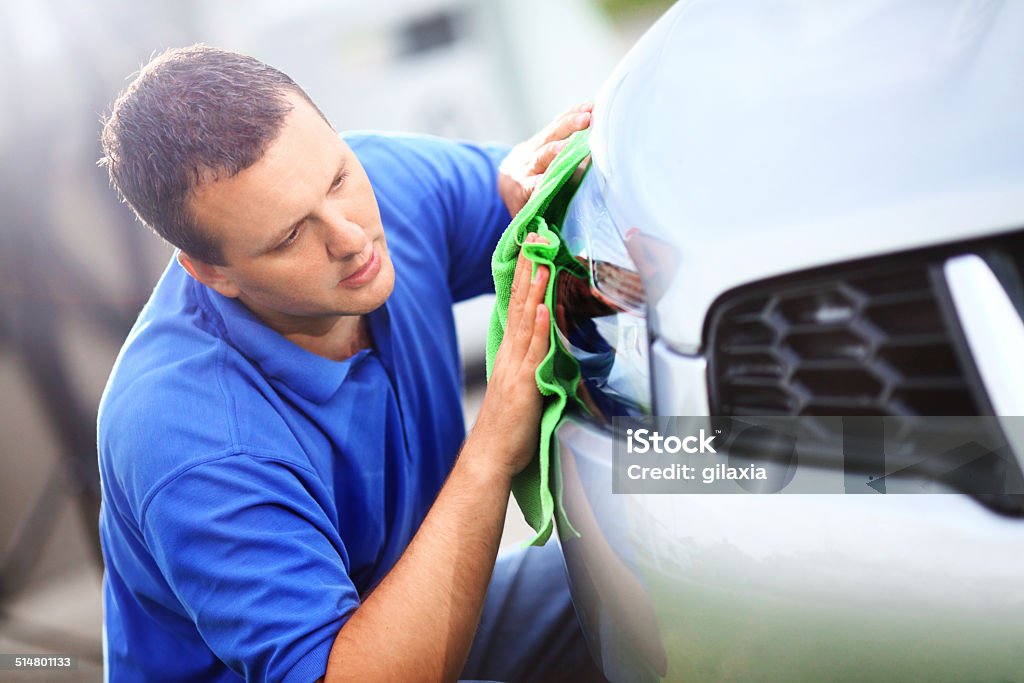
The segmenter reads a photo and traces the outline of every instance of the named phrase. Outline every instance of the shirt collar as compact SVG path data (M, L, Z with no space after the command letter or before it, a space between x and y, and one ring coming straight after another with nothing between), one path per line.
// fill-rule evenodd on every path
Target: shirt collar
M275 386L287 388L313 403L322 404L336 394L349 373L370 351L365 349L342 361L335 361L307 351L266 325L237 299L226 297L206 286L195 283L212 310L222 323L228 342L258 367L263 375ZM376 311L368 315L375 317Z

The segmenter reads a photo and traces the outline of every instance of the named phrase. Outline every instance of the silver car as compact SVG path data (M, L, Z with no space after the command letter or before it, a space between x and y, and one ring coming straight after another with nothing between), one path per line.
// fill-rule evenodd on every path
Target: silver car
M1024 2L990 0L694 0L674 5L637 44L609 78L596 101L591 138L592 164L572 198L562 228L565 241L590 270L590 295L565 298L559 318L564 342L580 362L586 409L570 409L557 432L556 482L567 520L558 530L574 600L593 655L611 681L1024 681L1024 515L1020 497L969 495L681 495L612 493L613 416L996 416L1017 459L1024 459L1024 434L1010 417L1024 414Z

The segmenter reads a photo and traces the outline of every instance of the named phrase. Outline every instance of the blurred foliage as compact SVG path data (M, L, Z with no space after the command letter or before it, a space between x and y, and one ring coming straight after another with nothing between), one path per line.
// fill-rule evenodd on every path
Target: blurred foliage
M614 19L624 19L636 14L644 14L661 13L674 3L674 0L598 0L598 4Z

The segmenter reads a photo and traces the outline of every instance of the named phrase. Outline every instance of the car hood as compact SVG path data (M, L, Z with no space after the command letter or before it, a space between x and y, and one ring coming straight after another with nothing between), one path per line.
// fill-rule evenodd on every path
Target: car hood
M594 164L601 178L608 207L623 233L642 234L653 257L640 264L651 301L652 327L675 351L698 352L706 313L715 299L729 289L764 278L841 261L1016 229L1024 224L1024 3L935 0L847 3L750 0L727 2L682 2L673 7L619 64L597 97L591 139Z

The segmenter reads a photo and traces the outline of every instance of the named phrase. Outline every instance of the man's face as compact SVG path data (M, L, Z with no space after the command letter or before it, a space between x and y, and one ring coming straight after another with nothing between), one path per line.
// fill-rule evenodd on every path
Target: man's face
M351 149L302 97L289 94L293 109L285 119L281 132L259 161L231 178L204 183L197 188L190 207L197 221L220 245L227 265L209 267L216 275L209 284L226 296L236 297L272 327L285 334L293 332L319 334L329 331L341 317L365 314L381 306L393 290L394 275L376 199L365 171Z

